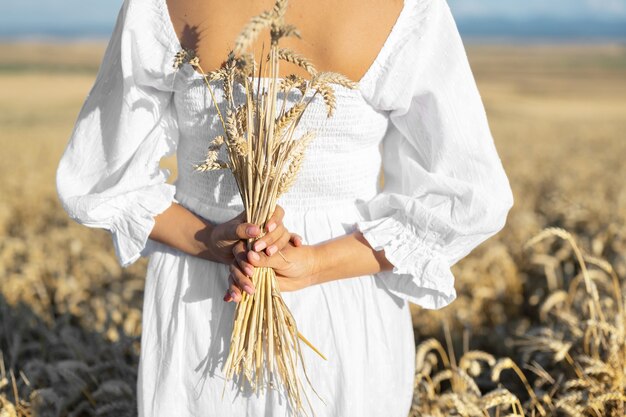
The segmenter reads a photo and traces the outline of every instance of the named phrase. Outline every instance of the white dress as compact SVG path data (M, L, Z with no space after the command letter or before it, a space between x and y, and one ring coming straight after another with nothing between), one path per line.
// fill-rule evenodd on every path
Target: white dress
M414 367L414 338L408 300L428 309L440 309L456 299L451 266L503 227L514 198L493 142L485 113L458 31L445 0L407 0L382 49L355 91L336 85L337 111L327 120L323 101L318 96L307 110L296 135L311 128L317 131L294 187L278 201L285 210L285 227L302 235L306 244L314 244L360 229L375 251L384 249L393 271L330 282L283 295L297 322L300 331L329 358L325 362L304 346L308 374L326 405L309 392L317 417L406 417L411 405ZM81 224L110 230L119 262L125 267L143 255L150 255L145 285L141 349L137 390L139 417L289 416L282 393L240 394L228 383L223 397L222 367L228 350L235 305L221 300L227 288L228 266L196 258L148 239L155 217L176 201L211 222L224 222L244 209L230 172L196 173L190 165L202 159L209 140L223 132L202 77L187 65L178 70L173 69L174 54L181 49L164 0L125 0L94 85L82 108L57 172L58 196L69 215ZM159 159L176 152L179 175L175 185L167 184L168 172L159 168ZM384 170L384 189L378 184L381 164Z

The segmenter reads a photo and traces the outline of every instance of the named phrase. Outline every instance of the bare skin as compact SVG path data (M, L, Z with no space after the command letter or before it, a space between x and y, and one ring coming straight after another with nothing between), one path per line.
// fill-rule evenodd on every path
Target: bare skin
M302 39L291 37L281 39L280 46L291 48L302 54L313 62L318 70L339 72L355 81L359 81L375 60L403 6L403 0L339 0L289 0L285 21L296 26L302 35ZM205 72L219 68L231 48L238 33L251 17L272 8L275 0L166 0L172 24L181 44L196 51ZM264 43L267 52L269 35L267 30L261 33L252 47L257 60L261 60L261 49ZM308 74L301 68L288 63L281 63L279 78L294 73L308 78Z
M250 252L245 249L244 239L258 236L258 228L253 235L245 231L254 225L244 223L243 213L227 224L213 225L179 205L174 204L157 218L150 237L195 256L230 265L229 288L223 300L239 302L242 290L254 294L254 287L250 278L254 267L266 266L274 268L277 274L281 291L292 291L334 280L373 274L394 268L382 251L374 251L359 231L315 245L304 245L300 236L285 230L280 211L275 219L277 229L267 234ZM375 60L402 8L402 0L372 0L365 8L362 0L319 0L315 2L290 0L285 20L299 28L303 39L289 38L281 40L281 46L292 48L312 60L318 70L340 72L355 81L360 81ZM218 68L232 47L237 34L250 17L272 7L275 0L167 0L172 25L182 45L195 50L205 72ZM279 78L292 73L307 77L303 69L289 64L280 66ZM261 60L261 47L268 34L262 32L253 48L257 60ZM275 256L279 250L283 256Z
M227 222L216 225L198 216L181 205L173 203L169 208L155 218L155 224L149 237L154 240L171 246L188 254L219 263L230 264L234 261L234 245L260 235L261 231L259 226L245 222L245 213L241 213ZM262 245L265 253L270 255L285 247L289 242L297 246L301 246L301 237L294 233L290 233L283 225L284 210L278 204L276 210L268 221L265 235L258 239L257 244ZM252 267L242 262L240 266L244 272L254 273Z

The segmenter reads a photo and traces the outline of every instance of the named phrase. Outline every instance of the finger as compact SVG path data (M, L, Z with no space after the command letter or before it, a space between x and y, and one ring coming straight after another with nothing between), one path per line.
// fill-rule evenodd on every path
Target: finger
M260 227L252 223L248 223L244 222L240 223L233 222L226 223L223 233L218 237L222 240L229 240L233 241L243 239L247 239L252 238L258 236L261 232Z
M232 253L234 257L236 257L241 254L246 252L246 244L242 241L237 241L232 247Z
M268 248L264 251L268 256L272 256L272 255L285 247L289 242L291 238L291 237L290 233L286 232L288 233L283 233L283 235L273 244L267 247Z
M245 222L246 218L240 215L224 223L219 225L216 234L217 238L221 240L231 240L233 241L243 239L248 239L252 237L257 237L261 232L261 228L255 224Z
M243 296L241 290L234 282L234 280L231 280L231 283L228 290L229 294L235 294L236 294L236 298L232 298L232 295L231 296L232 301L236 302L240 302L241 301Z
M297 246L302 246L302 237L296 233L291 233L290 242L293 243L294 246L299 247Z
M241 300L241 291L239 287L234 283L234 279L231 273L228 280L229 284L229 288L227 292L227 293L230 297L231 302L232 301L237 302Z
M282 223L284 216L284 209L280 206L277 204L273 213L270 217L266 223L266 230L271 233L273 231L280 225L282 225Z
M247 262L247 257L245 252L240 255L239 255L235 258L240 271L246 276L251 278L254 274L254 266Z
M281 222L281 224L271 232L267 233L262 237L255 241L253 245L253 249L257 252L267 248L276 242L283 234L288 233Z
M252 266L257 267L266 267L277 268L281 265L279 263L280 257L269 257L263 252L247 251L247 260Z
M245 245L243 241L238 241L233 247L232 253L233 251L234 258L242 272L249 277L252 277L254 273L254 267L247 262L247 257Z
M251 280L232 262L229 267L230 269L230 273L233 278L234 282L239 288L244 290L247 293L251 295L254 294L255 289L253 284Z

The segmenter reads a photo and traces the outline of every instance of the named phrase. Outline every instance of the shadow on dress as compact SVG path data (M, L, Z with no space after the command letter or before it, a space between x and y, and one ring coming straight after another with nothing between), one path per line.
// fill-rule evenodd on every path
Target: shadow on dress
M206 353L193 369L199 377L194 384L194 394L197 398L201 396L208 378L219 380L223 382L224 388L238 392L233 400L240 395L247 397L255 394L247 385L243 389L239 389L239 378L235 378L230 382L225 380L222 370L228 356L235 309L234 303L225 303L222 298L227 288L228 267L224 265L206 267L206 261L193 259L180 263L177 276L185 276L186 271L188 275L188 286L181 299L183 303L192 303L203 302L208 308L207 314L208 322L199 326L205 326L207 331L211 331L210 342L206 349ZM170 324L177 327L178 313L174 313L170 319ZM183 283L178 284L176 300L182 291ZM207 271L216 272L217 276L207 277ZM218 282L210 282L213 278Z
M210 343L206 349L206 353L193 369L199 377L194 384L194 394L196 399L201 396L208 378L219 380L223 385L223 399L234 403L239 398L265 397L265 407L268 414L277 404L285 405L284 395L273 389L266 389L256 394L250 384L242 380L243 375L233 377L232 381L226 381L222 369L228 357L236 304L232 303L225 303L222 298L227 288L228 267L224 265L206 268L206 261L190 259L186 262L181 262L177 274L183 276L188 273L188 286L180 301L184 303L195 303L204 301L206 306L210 306L206 316L210 318L204 325L208 331L212 331ZM218 276L212 277L207 277L207 271L216 271ZM172 315L170 321L178 321L178 313ZM177 293L182 290L183 284L178 284ZM209 282L215 278L218 282ZM210 299L210 303L205 302ZM186 266L189 270L185 271Z

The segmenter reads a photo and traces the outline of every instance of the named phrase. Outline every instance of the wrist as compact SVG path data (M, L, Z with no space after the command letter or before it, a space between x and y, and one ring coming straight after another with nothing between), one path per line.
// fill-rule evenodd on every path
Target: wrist
M211 234L212 228L201 219L206 226L200 226L191 231L188 235L190 239L190 245L193 247L194 255L207 260L215 260L216 258L214 245L212 245Z
M385 257L384 251L375 251L360 232L354 232L349 234L322 242L312 246L311 280L312 284L318 284L336 280L374 274L383 270L394 268Z
M326 277L328 255L326 246L323 242L318 244L310 246L311 252L310 259L311 257L310 269L310 273L311 285L321 284L327 281L327 275Z
M212 236L214 227L212 223L198 215L194 213L192 213L194 217L185 234L188 239L188 244L190 248L190 254L203 259L215 262L223 262L220 258Z

